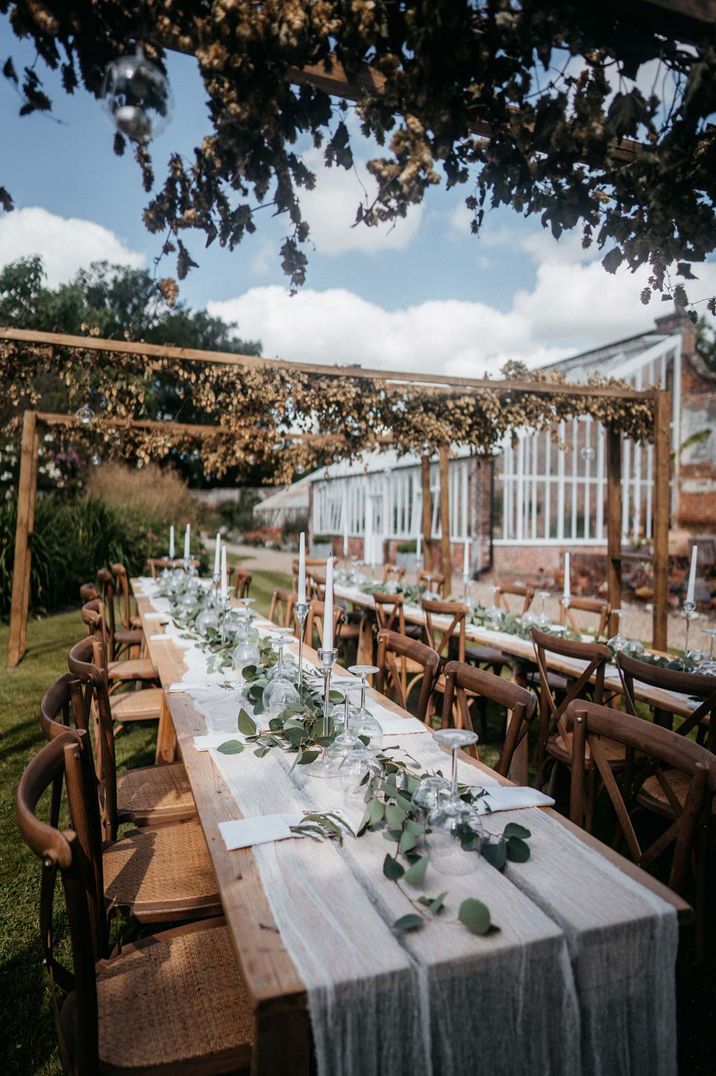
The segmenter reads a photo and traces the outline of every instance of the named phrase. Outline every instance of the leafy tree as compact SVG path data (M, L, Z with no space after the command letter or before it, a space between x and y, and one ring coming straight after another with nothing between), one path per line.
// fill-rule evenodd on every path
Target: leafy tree
M706 319L702 317L697 323L696 350L699 355L710 369L716 373L716 332Z
M19 71L9 56L2 70L21 92L23 114L53 107L42 83L42 63L60 71L66 93L80 86L99 98L107 65L142 41L149 59L163 67L167 48L194 55L204 84L211 128L190 157L172 153L166 177L157 186L147 141L135 142L135 153L150 200L143 217L149 230L164 237L162 250L176 255L179 279L196 263L183 240L193 229L231 249L256 228L256 210L268 205L289 222L279 255L294 287L304 283L310 237L297 194L316 182L295 146L301 135L323 148L326 164L350 169L353 162L345 99L355 100L362 131L387 149L367 165L379 184L375 200L357 205L357 221L369 226L402 217L434 184L465 185L475 233L489 207L506 204L523 214L537 214L554 235L579 227L584 243L604 250L604 268L651 266L650 286L643 293L671 291L679 306L688 303L683 284L668 280L671 266L684 281L716 246L716 33L707 5L630 0L403 0L323 0L319 3L189 0L113 0L89 5L85 0L0 0L13 34L33 42L39 61ZM12 209L12 195L0 187L0 207ZM114 151L126 152L127 138L117 131ZM330 95L342 98L336 110Z
M70 282L54 288L47 287L42 259L34 255L11 263L0 270L0 324L27 329L85 335L90 331L105 338L135 340L197 349L261 355L261 342L240 340L233 335L237 325L211 315L205 310L192 310L182 302L166 300L160 285L148 271L100 262L78 272ZM143 399L146 418L168 418L182 422L204 422L208 419L195 407L191 396L170 373L162 372L152 382L152 391ZM66 414L71 410L66 387L58 377L48 375L41 384L41 408ZM202 471L198 462L187 455L176 455L174 462L194 483L202 480ZM101 410L102 401L100 397L87 401L97 410ZM234 484L238 475L233 471L224 478L225 483ZM262 480L263 472L250 476L254 483Z

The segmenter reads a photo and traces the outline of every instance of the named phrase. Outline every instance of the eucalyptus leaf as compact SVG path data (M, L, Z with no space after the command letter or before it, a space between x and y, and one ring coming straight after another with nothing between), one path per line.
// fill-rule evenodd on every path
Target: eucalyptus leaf
M244 680L248 681L252 680L257 676L258 670L255 665L246 665L242 670L242 676Z
M319 756L320 752L317 750L303 750L300 754L300 758L297 760L297 764L302 765L306 765L315 761Z
M503 869L507 860L507 842L502 840L495 841L485 841L482 846L481 853L490 865L499 870Z
M531 831L519 824L514 822L510 822L504 828L502 836L506 839L512 837L523 838L529 838L531 835Z
M247 736L255 735L257 731L256 723L243 707L239 710L238 721L238 727L240 732Z
M390 829L384 831L382 835L384 839L396 843L400 840L402 834L402 830L394 830Z
M265 756L272 748L268 745L263 745L255 749L254 754L255 756L260 758Z
M402 834L399 843L399 850L404 853L413 849L418 842L418 836L405 829Z
M405 869L396 858L386 853L383 865L383 874L390 880L397 881L403 877L405 873Z
M384 814L384 806L382 802L375 797L368 806L367 810L370 820L371 825L375 825L379 822L383 820Z
M461 903L458 913L458 918L472 933L481 935L485 934L490 930L491 926L490 912L486 905L482 902L474 898L468 898Z
M519 837L512 836L507 839L506 850L507 858L513 862L523 863L529 860L531 854L529 846L526 842Z
M428 856L421 856L415 860L405 873L405 881L410 884L417 886L423 884L428 864Z
M424 921L422 917L416 913L410 913L401 917L394 922L392 926L393 930L401 932L410 932L424 927Z
M444 891L435 898L429 905L429 910L431 914L436 915L442 911L446 897L448 896L448 892Z
M231 755L241 753L244 749L244 744L238 740L234 739L232 740L228 740L217 747L217 751L226 755Z
M391 829L401 829L406 818L406 812L396 804L388 804L385 809L385 818L388 825Z

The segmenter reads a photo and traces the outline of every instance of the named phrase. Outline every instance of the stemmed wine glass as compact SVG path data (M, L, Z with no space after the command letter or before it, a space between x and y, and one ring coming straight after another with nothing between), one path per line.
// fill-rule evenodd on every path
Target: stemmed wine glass
M623 612L621 608L611 610L611 615L616 618L617 629L616 634L607 640L607 645L615 652L623 651L628 645L629 640L621 633L621 623Z
M716 638L716 628L703 628L704 634L708 636L710 641L709 652L708 657L701 661L697 667L696 672L701 675L716 676L716 658L714 654L714 641Z
M380 771L380 766L374 755L351 729L349 690L344 692L343 711L343 729L326 749L321 766L324 776L330 780L338 782L345 797L352 797L359 792L362 781L366 774L377 775Z
M300 705L300 696L291 680L283 662L283 651L288 642L287 634L283 630L277 631L271 635L272 643L278 651L277 663L268 675L268 681L263 693L263 703L266 714L272 717L277 716L287 707Z
M550 591L546 590L541 590L537 592L537 596L540 600L540 610L537 616L536 622L541 626L545 626L549 624L550 618L546 610L545 602L550 596Z
M353 715L350 720L350 730L355 736L368 738L370 749L377 752L383 748L383 733L382 726L366 707L366 695L368 684L368 676L376 674L380 671L378 667L370 665L355 665L349 667L348 671L361 678L359 708L353 711ZM358 685L353 685L354 691Z
M458 750L477 742L478 737L473 731L465 729L440 729L433 734L436 742L441 746L450 748L452 754L450 787L448 792L438 790L435 803L428 815L427 843L435 869L449 875L463 875L471 872L474 868L475 861L470 858L470 853L463 850L460 837L465 830L480 842L485 835L476 809L461 799L458 794L457 757Z

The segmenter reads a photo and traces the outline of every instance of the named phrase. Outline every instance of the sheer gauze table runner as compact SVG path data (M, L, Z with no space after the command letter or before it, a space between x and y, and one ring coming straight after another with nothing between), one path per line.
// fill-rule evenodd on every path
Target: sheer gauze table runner
M449 892L444 913L419 932L395 935L390 924L414 909L406 895L383 875L382 862L390 847L378 832L338 845L299 839L255 847L254 853L281 938L306 986L320 1076L443 1076L485 1072L493 1076L582 1074L666 1076L676 1072L674 973L677 944L676 911L566 830L553 816L531 808L488 817L486 828L499 833L509 819L530 828L532 857L526 864L509 864L503 875L475 855L475 870L467 877L441 876L429 865L424 886L410 894ZM355 809L323 781L306 777L299 768L290 773L293 757L276 750L258 760L250 748L235 756L211 752L217 771L217 794L232 796L243 816L306 810L337 810L355 822ZM237 736L238 692L213 685L188 691L209 732ZM447 769L447 758L427 733L387 738L428 770ZM460 902L470 896L485 901L500 932L476 937L454 921ZM186 679L197 683L204 657L197 647L185 653ZM459 779L475 784L489 784L492 779L463 762Z

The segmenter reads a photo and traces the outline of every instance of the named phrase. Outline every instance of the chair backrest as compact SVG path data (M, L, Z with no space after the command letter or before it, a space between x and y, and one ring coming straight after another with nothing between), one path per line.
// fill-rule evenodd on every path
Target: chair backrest
M462 603L437 600L433 600L422 598L421 607L425 615L425 628L428 645L435 649L441 658L445 660L455 656L453 649L453 640L457 641L457 658L461 661L465 661L465 628L467 609ZM443 626L436 624L435 617L443 617L449 622Z
M429 586L432 591L444 597L444 591L445 577L443 573L437 570L429 571L425 569L421 569L418 573L417 582L419 586Z
M507 776L515 752L520 743L526 738L537 708L537 702L533 693L515 683L487 671L459 661L449 661L444 668L445 685L443 704L443 726L451 725L453 712L457 715L457 727L473 730L472 716L470 707L478 696L493 702L506 711L506 733L496 770L503 776Z
M130 585L127 571L124 565L120 563L115 563L110 566L115 582L115 591L119 599L123 624L126 629L130 629L132 612L131 605L131 596Z
M269 613L269 619L280 626L285 627L294 627L294 615L293 611L297 601L297 594L289 589L281 588L275 588L272 595Z
M497 585L495 595L495 606L504 608L508 612L518 612L523 615L529 610L534 597L535 591L533 586L515 581L511 583L501 582ZM513 604L515 608L511 608L507 596L515 597L519 600Z
M440 659L435 650L425 644L393 631L381 630L378 634L377 664L379 669L376 679L377 690L388 697L392 692L401 708L409 710L408 700L414 686L420 682L420 693L415 716L425 721L432 691L439 672Z
M309 602L309 606L304 628L304 643L317 649L321 644L325 611L325 605L323 601L314 599ZM345 619L345 611L339 606L334 604L333 614L334 618L334 640L336 644L340 636L340 631Z
M234 585L234 597L239 598L244 598L249 596L250 589L252 581L252 574L244 570L238 568L235 570Z
M79 592L80 598L83 605L89 601L96 600L99 596L99 592L98 592L95 584L91 582L88 582L81 585Z
M403 595L383 592L376 592L372 595L374 602L374 608L379 630L393 631L405 635L404 599Z
M70 672L80 687L81 695L72 708L76 727L94 731L94 740L99 799L104 839L110 841L116 840L118 825L116 762L114 731L103 643L96 636L81 640L72 647L68 657L68 664Z
M91 789L94 779L91 751L87 748L85 732L64 730L40 750L30 762L21 777L16 796L16 818L23 840L42 862L40 897L40 930L44 965L50 981L55 1021L63 1067L74 1076L91 1076L99 1071L98 1044L98 1015L95 964L108 953L97 801ZM54 955L53 916L56 877L58 870L62 880L70 932L73 972L67 971ZM39 818L36 812L37 804L48 787L64 780L66 786L72 829L63 831ZM75 991L73 1050L71 1057L61 1017L58 990Z
M311 568L321 568L325 571L327 562L326 558L318 558L306 557L305 562L307 575L311 575ZM295 557L292 561L292 566L293 584L294 590L297 590L299 561L299 557Z
M679 717L680 723L676 731L682 736L688 736L695 728L698 742L716 754L716 678L662 668L620 652L615 657L624 689L628 710L633 715L638 716L636 684L641 683L664 692L678 693L700 701L687 718ZM676 712L673 707L676 702L667 696L660 696L658 704L650 702L659 723L671 724ZM669 718L665 723L662 719L665 715Z
M109 648L109 635L106 622L104 604L102 600L98 598L84 604L81 609L81 613L82 619L88 630L88 635L96 635L104 643L106 648Z
M175 569L183 567L184 561L180 558L169 559L167 556L160 558L147 558L147 564L152 578L156 578L164 569ZM191 568L199 569L199 560L193 559L190 562Z
M573 733L570 810L571 820L582 826L584 815L584 775L586 746L599 772L632 858L640 866L648 866L674 843L674 850L668 885L683 895L698 826L709 818L716 785L716 757L699 745L653 723L607 707L580 701L572 701L566 715L568 729ZM672 823L648 847L643 847L634 828L630 810L645 780L655 776L668 798L675 817ZM625 746L625 766L619 780L610 765L601 743L602 737ZM683 802L675 797L665 771L677 771L687 778L688 785Z
M540 724L538 752L540 757L550 736L557 735L570 751L570 735L567 729L564 715L568 706L573 700L583 698L587 686L593 681L592 694L595 702L602 703L604 678L606 664L611 660L611 651L603 644L574 641L545 633L533 627L531 633L535 649L540 678ZM584 662L582 670L570 673L565 694L553 692L549 685L547 658L550 654Z
M391 564L384 564L383 578L383 582L395 581L397 583L401 582L405 575L405 567Z
M103 604L102 611L106 626L106 637L110 658L113 659L115 655L114 635L115 635L117 618L115 605L116 595L115 579L113 574L108 568L102 568L97 573L97 581L100 587L100 596Z
M322 602L325 596L326 576L325 570L317 569L307 570L307 581L310 586L313 598Z
M597 633L599 637L605 636L611 611L610 603L606 599L572 596L567 610L560 602L560 623L578 631L579 627L574 616L575 611L595 614L597 618Z

